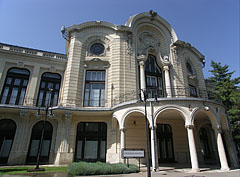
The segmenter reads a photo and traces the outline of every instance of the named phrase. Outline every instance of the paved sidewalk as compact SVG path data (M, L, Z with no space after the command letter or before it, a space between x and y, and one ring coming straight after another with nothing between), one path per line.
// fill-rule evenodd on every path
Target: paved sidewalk
M224 172L219 170L201 169L203 171L196 173L191 173L190 174L189 169L183 169L163 168L165 169L160 169L160 171L156 172L152 172L151 175L153 177L240 177L240 169L237 169L229 171ZM38 173L40 174L32 173L27 173L29 174L15 175L3 175L3 177L67 177L67 174L65 173ZM113 175L109 175L91 176L94 177L147 177L147 173L145 172L139 172L141 173L125 174ZM90 177L88 176L80 176L83 177Z

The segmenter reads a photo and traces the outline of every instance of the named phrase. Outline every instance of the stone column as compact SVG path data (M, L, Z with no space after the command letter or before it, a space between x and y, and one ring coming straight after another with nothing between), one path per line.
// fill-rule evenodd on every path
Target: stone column
M225 151L223 142L221 134L222 130L221 132L221 127L219 126L213 130L215 130L215 132L217 141L217 145L219 156L221 166L221 170L223 170L228 171L229 169L228 163L227 160Z
M140 89L142 90L141 93L141 98L144 99L144 93L142 91L146 90L146 82L145 77L144 62L146 61L146 57L145 55L141 55L137 57L138 61L139 61L140 71Z
M192 172L198 172L200 171L198 163L198 159L196 149L194 136L193 129L194 126L192 125L188 125L184 126L187 128L188 139L190 154L191 163L192 167Z
M166 89L167 97L172 97L171 86L170 80L169 67L168 65L165 65L163 68L164 73L165 77L165 81Z
M5 65L5 64L4 60L2 63L1 61L0 68L0 81L1 81L4 69ZM4 83L4 80L1 82ZM1 87L0 89L2 90ZM2 83L2 85L3 85L3 84Z
M120 128L120 146L121 150L125 148L125 134L126 128L122 128L121 130Z

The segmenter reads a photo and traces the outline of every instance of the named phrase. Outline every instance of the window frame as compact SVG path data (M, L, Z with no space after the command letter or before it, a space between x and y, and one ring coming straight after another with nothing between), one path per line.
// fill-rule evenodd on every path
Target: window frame
M148 91L148 98L155 98L156 93L157 95L158 98L163 97L164 97L164 89L163 78L163 74L162 70L159 66L156 61L156 57L153 55L149 54L147 60L145 62L144 67L145 75L146 87ZM148 85L148 77L151 78L156 78L157 86ZM154 65L152 66L154 71L149 71L147 70L149 69L152 70L149 68L147 69L147 67L150 67L149 64L150 64ZM152 60L154 62L149 61L148 63L148 60ZM157 90L157 93L154 91Z
M86 70L85 75L84 92L83 106L86 107L103 107L105 106L105 102L106 94L105 95L106 89L106 70ZM104 80L87 80L87 76L88 72L103 72L104 74ZM97 106L94 105L95 103L95 99L94 101L93 99L93 104L92 106L92 101L91 99L92 95L92 91L91 86L95 84L99 84L99 92L98 101L97 99L98 103ZM85 89L87 89L87 85L89 85L88 87L88 91ZM103 100L102 101L102 96L104 96ZM88 94L88 97L86 97L86 94Z
M36 105L36 106L40 107L44 107L48 105L45 105L49 103L46 103L47 92L49 92L48 84L51 83L52 83L53 87L53 89L50 94L51 94L50 105L47 106L51 106L57 106L58 104L59 95L61 87L61 82L62 78L60 74L57 73L45 72L41 75L41 79L39 87L37 100ZM43 76L46 74L52 74L58 76L60 77L58 78L54 78ZM57 95L56 104L54 98L56 93L57 93ZM41 91L43 91L43 95L42 98L40 98ZM43 89L42 87L42 83L45 82L45 85ZM59 84L58 89L56 89L56 85ZM41 103L40 101L41 100Z
M28 85L29 83L30 71L27 69L23 68L19 68L13 67L14 68L10 68L7 73L2 91L0 98L1 101L0 102L2 104L21 105L25 104L24 103L25 98L27 90ZM11 104L11 100L14 88L17 88L17 95L13 104ZM13 70L15 69L24 71L29 73L28 74L24 74L11 72L11 70ZM5 101L3 101L4 93L6 88L9 88L7 94ZM15 82L18 78L20 81L19 85L15 85ZM10 83L8 83L8 80L10 77L11 79ZM25 86L24 83L27 79L27 83ZM22 93L23 89L25 89L25 90L22 96ZM21 104L20 102L21 100Z

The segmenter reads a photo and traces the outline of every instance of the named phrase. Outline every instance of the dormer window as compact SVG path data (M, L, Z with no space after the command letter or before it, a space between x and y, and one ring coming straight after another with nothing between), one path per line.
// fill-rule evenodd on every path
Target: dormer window
M93 43L95 44L91 45L90 50L91 54L99 56L100 55L104 53L105 48L103 44L99 43Z

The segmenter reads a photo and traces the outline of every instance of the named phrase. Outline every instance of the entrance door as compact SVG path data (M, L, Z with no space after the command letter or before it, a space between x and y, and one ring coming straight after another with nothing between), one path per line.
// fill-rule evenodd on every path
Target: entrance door
M87 122L82 122L78 124L77 132L76 145L75 161L86 161L93 162L100 161L105 162L106 160L106 152L107 132L107 126L105 123Z
M172 134L172 130L170 125L166 124L157 124L157 141L158 155L158 159L159 163L175 162L174 157L173 143Z
M9 155L10 153L14 138L16 129L16 125L15 122L9 119L2 119L4 120L0 120L0 164L7 164Z
M40 146L40 142L42 131L43 125L43 121L39 121L41 122L36 123L33 128L32 131L30 143L26 163L35 163L37 160L38 151ZM45 123L45 129L43 138L42 149L40 155L40 162L45 163L49 161L49 157L51 144L53 128L51 124L47 120Z

